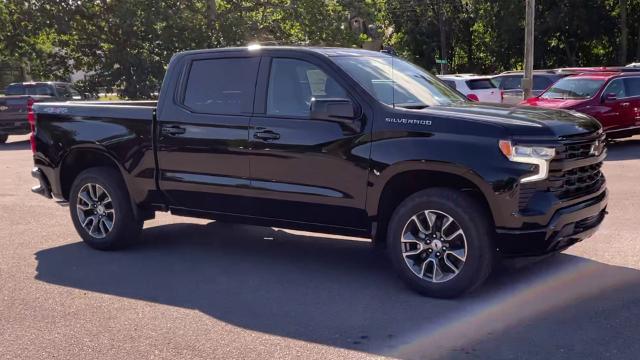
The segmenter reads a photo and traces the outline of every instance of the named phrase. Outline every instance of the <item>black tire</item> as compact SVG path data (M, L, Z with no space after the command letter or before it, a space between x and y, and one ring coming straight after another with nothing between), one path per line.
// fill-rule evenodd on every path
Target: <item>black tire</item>
M453 298L473 290L479 286L487 279L494 265L495 250L493 244L490 218L478 201L468 194L458 190L446 188L431 188L414 194L403 201L395 210L390 220L388 229L387 242L389 254L394 267L402 279L409 287L426 296L441 298ZM464 242L466 257L458 272L450 271L449 276L455 273L451 279L441 282L434 282L424 278L424 268L421 269L422 277L411 270L410 262L416 269L413 255L409 256L409 260L405 261L403 249L407 250L401 239L412 217L427 210L433 210L437 213L444 213L454 220L457 227L463 231L463 237L460 241ZM435 254L434 249L425 249L431 252L423 256L429 257L431 253ZM429 265L432 269L431 273L435 279L434 265ZM419 248L424 247L420 243Z
M93 248L101 250L111 250L123 248L138 239L144 222L135 217L127 188L120 175L116 170L106 167L94 167L86 170L79 174L72 185L69 202L70 214L74 225L78 233L86 244ZM113 210L111 230L102 237L97 237L91 234L90 230L84 228L81 221L77 205L80 191L90 184L100 185L111 199L108 210Z
M0 134L0 144L5 144L8 139L8 134Z

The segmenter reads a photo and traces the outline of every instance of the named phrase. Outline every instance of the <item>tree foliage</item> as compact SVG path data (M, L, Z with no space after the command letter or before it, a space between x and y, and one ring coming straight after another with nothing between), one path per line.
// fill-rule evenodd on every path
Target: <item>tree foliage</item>
M85 70L89 75L83 85L90 90L100 87L115 88L128 98L149 98L159 89L168 61L175 52L191 49L244 45L254 42L273 44L300 44L357 47L374 40L394 47L398 53L431 70L438 70L437 59L448 59L448 71L488 73L521 68L524 37L524 0L191 0L0 0L0 62L19 64L36 80L65 79L72 71ZM572 66L620 65L640 58L640 0L536 0L535 68ZM367 26L354 32L352 21L356 18Z

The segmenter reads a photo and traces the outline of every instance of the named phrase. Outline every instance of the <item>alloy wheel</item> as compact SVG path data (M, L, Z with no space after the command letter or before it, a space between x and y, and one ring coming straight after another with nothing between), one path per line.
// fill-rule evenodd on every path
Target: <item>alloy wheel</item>
M115 212L111 197L103 187L97 184L92 183L88 183L81 188L78 194L76 206L78 219L82 227L92 236L96 238L103 238L107 236L113 228L115 221Z
M407 265L415 275L429 282L440 283L451 280L460 273L467 257L467 244L464 232L458 223L449 215L441 211L433 210L426 210L416 214L409 219L403 229L401 242L402 254Z

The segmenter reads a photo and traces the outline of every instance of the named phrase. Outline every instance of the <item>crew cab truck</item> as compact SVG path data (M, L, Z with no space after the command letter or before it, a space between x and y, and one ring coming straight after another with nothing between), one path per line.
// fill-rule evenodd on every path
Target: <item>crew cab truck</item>
M68 203L71 217L80 236L89 246L99 249L121 248L138 237L144 221L153 217L156 211L219 220L367 237L386 249L399 276L420 293L437 297L454 297L477 287L487 278L496 260L503 256L531 256L559 251L594 234L606 214L607 190L600 168L606 153L600 124L589 116L556 110L472 103L433 76L408 62L382 53L341 48L251 47L182 52L171 59L157 104L118 102L103 104L44 103L35 104L34 175L40 182L32 191Z

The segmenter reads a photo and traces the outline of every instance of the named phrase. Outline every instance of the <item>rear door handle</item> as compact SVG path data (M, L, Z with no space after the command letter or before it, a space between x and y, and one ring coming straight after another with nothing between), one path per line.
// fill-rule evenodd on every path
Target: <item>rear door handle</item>
M178 126L167 126L161 128L161 134L167 136L174 136L184 134L186 133L186 129L182 127Z
M264 140L266 141L273 140L277 140L280 138L280 134L274 132L270 130L267 130L263 131L255 132L253 136L256 139Z

